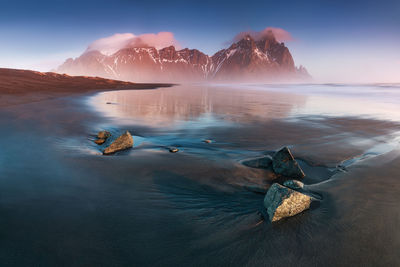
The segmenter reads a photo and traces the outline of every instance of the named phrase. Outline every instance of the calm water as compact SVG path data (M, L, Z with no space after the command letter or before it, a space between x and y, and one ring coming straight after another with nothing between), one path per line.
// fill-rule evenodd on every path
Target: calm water
M347 145L349 153L343 150L343 159L363 158L364 154L373 155L387 152L396 147L399 139L400 131L396 124L400 121L400 85L351 85L329 84L327 85L244 85L239 86L215 85L180 86L143 91L118 91L101 93L89 99L89 105L97 112L109 120L105 123L96 126L110 129L130 126L137 135L136 145L149 144L162 147L177 146L189 152L202 154L200 140L211 139L218 148L213 154L236 155L235 160L251 155L256 150L274 150L284 145L291 146L301 154L305 152L302 147L318 149L314 155L305 155L315 158L317 153L327 153L327 142L341 146ZM393 123L390 127L390 135L378 134L379 126L374 123L378 121ZM320 162L330 166L338 163L340 159L336 158L321 158ZM372 140L370 134L380 135ZM148 132L138 130L146 127ZM357 148L356 152L350 148ZM335 150L332 146L329 150Z
M397 229L400 222L399 166L398 147L400 89L394 85L355 86L335 85L268 86L251 85L238 87L197 85L163 88L156 90L105 92L88 97L57 99L1 110L0 127L5 130L0 142L0 266L261 266L372 265L399 266L400 236ZM244 160L267 154L285 145L290 146L307 174L306 183L311 191L321 198L321 202L309 211L275 224L266 223L262 215L264 195L248 190L249 186L268 188L267 171L242 165ZM108 129L116 136L128 129L134 136L134 149L107 157L101 155L102 147L92 143L96 131ZM181 150L174 155L166 149L173 145ZM337 164L345 165L346 171L337 171ZM203 143L203 139L212 139L212 144Z
M124 123L138 123L150 126L175 127L190 124L186 127L200 126L205 127L209 125L224 123L249 123L274 119L293 118L308 116L355 116L361 118L371 118L400 121L400 85L345 85L333 84L329 85L245 85L239 87L231 86L207 86L203 85L193 86L178 86L170 88L161 88L157 90L139 91L121 91L100 93L89 101L95 109Z

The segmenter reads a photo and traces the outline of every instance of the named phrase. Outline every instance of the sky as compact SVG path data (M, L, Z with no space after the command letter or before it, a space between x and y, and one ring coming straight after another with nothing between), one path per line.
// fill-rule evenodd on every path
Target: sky
M178 0L160 1L98 0L94 1L60 0L33 1L29 0L0 0L0 67L21 68L48 71L56 67L69 57L78 57L96 40L117 34L131 34L135 36L143 34L156 34L160 32L170 32L181 47L196 48L210 55L227 46L240 31L260 31L268 27L281 28L290 33L292 40L285 42L293 55L296 65L304 65L317 82L343 82L352 83L387 82L391 83L400 82L400 0L345 0L327 1L323 0L283 1L270 0L256 1L251 0L241 1L188 1Z

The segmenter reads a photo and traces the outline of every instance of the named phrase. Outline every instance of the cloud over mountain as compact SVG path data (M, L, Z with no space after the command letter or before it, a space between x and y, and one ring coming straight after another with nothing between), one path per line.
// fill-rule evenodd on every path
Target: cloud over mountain
M249 35L254 39L257 41L272 36L278 41L281 42L293 41L294 40L290 33L287 31L281 28L271 27L266 27L266 28L260 31L248 31L242 32L236 35L233 41L236 42L242 39L247 35Z
M220 82L267 82L282 80L287 81L308 79L309 75L304 67L296 67L292 56L289 50L282 41L287 41L293 39L289 33L282 29L269 27L259 32L243 32L237 35L234 43L210 56L196 49L181 49L173 34L169 32L162 32L155 34L143 34L137 36L131 33L117 34L94 41L80 57L67 59L56 71L73 75L96 76L136 82L203 82L207 81Z
M129 47L155 47L156 49L160 49L171 45L177 47L175 48L180 48L178 41L174 38L174 34L170 32L160 32L155 34L151 33L136 35L132 33L118 33L111 36L99 39L91 43L88 47L86 51L87 52L96 50L100 52L105 55L111 55L121 49Z

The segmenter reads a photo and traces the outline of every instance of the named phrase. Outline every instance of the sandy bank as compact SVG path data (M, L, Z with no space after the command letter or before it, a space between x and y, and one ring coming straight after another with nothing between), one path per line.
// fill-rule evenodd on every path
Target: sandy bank
M99 91L133 89L154 89L160 87L172 86L170 84L142 83L134 83L105 79L97 77L75 76L64 75L50 72L45 73L36 71L12 69L0 68L0 107L10 105L40 101L40 100L76 94L80 94L95 91Z

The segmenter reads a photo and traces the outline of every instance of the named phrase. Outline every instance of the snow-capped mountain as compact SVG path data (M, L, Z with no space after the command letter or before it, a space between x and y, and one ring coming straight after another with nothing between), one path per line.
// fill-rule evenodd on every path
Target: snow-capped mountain
M273 35L269 35L257 41L249 35L246 36L226 49L220 50L211 57L195 49L188 49L176 50L174 46L166 47L158 50L153 47L132 47L124 48L109 56L103 54L98 51L92 51L86 52L76 59L67 59L56 71L60 73L65 73L71 75L97 76L107 78L138 82L187 82L220 81L226 82L235 81L271 81L276 80L310 78L304 67L296 68L292 57L288 49L284 44L277 41Z

